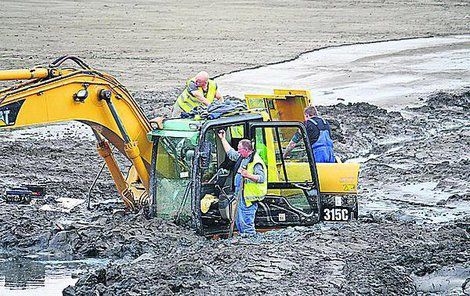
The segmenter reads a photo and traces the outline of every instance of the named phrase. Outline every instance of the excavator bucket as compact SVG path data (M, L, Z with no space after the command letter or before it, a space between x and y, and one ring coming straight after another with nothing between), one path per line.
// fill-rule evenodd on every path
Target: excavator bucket
M275 89L273 94L246 94L245 97L248 108L253 109L266 109L272 121L295 121L304 122L304 109L308 106L313 104L310 92L306 90ZM345 163L337 162L335 163L317 163L316 165L321 193L329 194L340 195L349 194L357 194L358 187L359 163ZM291 163L286 166L287 172L293 176L301 176L308 168L308 163L298 162L300 163ZM295 131L291 130L281 131L280 140L283 148L287 146Z

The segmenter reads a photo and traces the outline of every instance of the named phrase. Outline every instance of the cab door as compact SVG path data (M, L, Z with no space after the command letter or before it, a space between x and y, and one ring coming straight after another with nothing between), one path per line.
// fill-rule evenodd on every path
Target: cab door
M278 227L300 225L311 225L319 221L320 192L315 163L304 124L299 122L254 122L249 124L249 136L252 140L258 153L264 161L267 167L268 193L264 200L260 202L256 216L256 227ZM297 132L301 139L289 158L284 155L285 149L293 136Z

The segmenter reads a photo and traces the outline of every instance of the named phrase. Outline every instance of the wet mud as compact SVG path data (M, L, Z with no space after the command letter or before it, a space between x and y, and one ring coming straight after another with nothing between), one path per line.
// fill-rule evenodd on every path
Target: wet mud
M346 224L321 224L308 228L296 227L265 233L254 239L239 238L235 241L211 240L195 235L192 230L156 219L148 220L140 215L126 213L110 176L105 170L92 192L92 210L87 210L86 201L65 212L61 198L83 201L102 163L89 130L81 125L1 133L0 139L0 189L25 183L47 185L47 197L33 201L31 205L10 205L0 200L0 253L8 259L39 253L60 260L95 260L109 262L105 267L85 265L71 275L78 283L64 290L64 295L159 295L256 294L286 295L455 294L470 294L469 150L469 88L451 93L438 93L422 99L422 106L393 113L367 103L341 104L320 108L321 113L332 122L336 152L344 159L362 161L359 221ZM199 70L207 70L212 76L294 59L304 52L331 46L454 34L469 34L468 5L465 1L302 1L203 1L198 4L207 9L207 17L194 17L195 1L94 1L19 1L3 0L0 11L0 69L29 68L38 63L44 65L63 55L75 55L85 59L94 68L107 70L126 85L149 117L167 114L180 90L174 88ZM0 267L0 279L16 267L8 263ZM117 154L124 172L129 163ZM18 282L26 275L10 276Z
M106 267L91 267L76 272L77 283L65 289L63 295L126 295L155 294L162 295L271 294L275 295L376 294L410 295L432 293L460 295L470 292L470 215L469 125L470 89L465 89L452 93L437 93L422 99L421 106L405 109L400 112L391 112L368 103L340 104L318 108L322 115L331 121L337 154L345 160L361 161L359 220L344 224L319 224L313 227L295 227L264 233L254 238L239 237L234 240L212 240L198 236L190 229L157 219L149 220L139 214L125 213L111 179L107 173L100 177L92 195L92 210L86 210L86 202L67 212L62 212L58 199L63 197L83 200L102 163L90 138L78 136L73 130L66 130L67 137L41 134L11 141L0 141L0 153L5 177L0 179L0 187L24 183L41 183L47 185L47 198L35 200L32 205L14 205L0 202L0 247L3 252L16 255L43 253L68 260L92 258L110 260ZM143 91L134 94L149 116L154 109L155 97L162 98L157 107L160 113L169 111L171 99L178 90L168 93ZM45 204L56 211L44 210Z

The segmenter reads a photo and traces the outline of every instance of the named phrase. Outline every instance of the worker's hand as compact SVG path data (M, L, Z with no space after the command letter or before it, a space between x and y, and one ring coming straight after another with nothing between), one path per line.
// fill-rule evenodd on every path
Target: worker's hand
M219 130L218 133L218 135L221 140L224 139L225 139L226 133L224 130Z
M295 142L291 141L290 141L288 145L285 149L283 154L283 158L285 158L289 157L291 152L295 147L296 146Z
M163 121L166 119L162 117L157 117L152 119L151 119L148 121L152 124L156 124L159 129L163 129Z
M287 158L290 154L290 151L288 147L287 147L284 152L283 154L283 158Z
M250 175L246 169L240 169L239 172L240 173L242 177L247 178L250 176Z

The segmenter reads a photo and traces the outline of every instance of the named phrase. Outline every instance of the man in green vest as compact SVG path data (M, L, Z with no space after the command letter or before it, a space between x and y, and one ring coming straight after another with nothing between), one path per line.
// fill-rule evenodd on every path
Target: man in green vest
M190 79L186 82L186 87L177 99L173 107L172 118L179 117L182 112L187 112L191 111L194 107L201 106L208 106L216 99L222 102L223 98L217 89L217 85L214 80L209 79L208 73L204 71L201 71L194 77Z
M223 130L219 130L218 135L221 140L224 149L229 159L236 162L235 168L237 172L234 179L235 189L235 196L240 196L238 204L236 220L235 222L239 233L253 235L256 233L255 228L255 216L258 206L257 202L263 200L267 192L267 187L266 166L264 162L254 149L251 142L247 139L243 139L239 142L237 151L233 149L226 139L226 132Z

